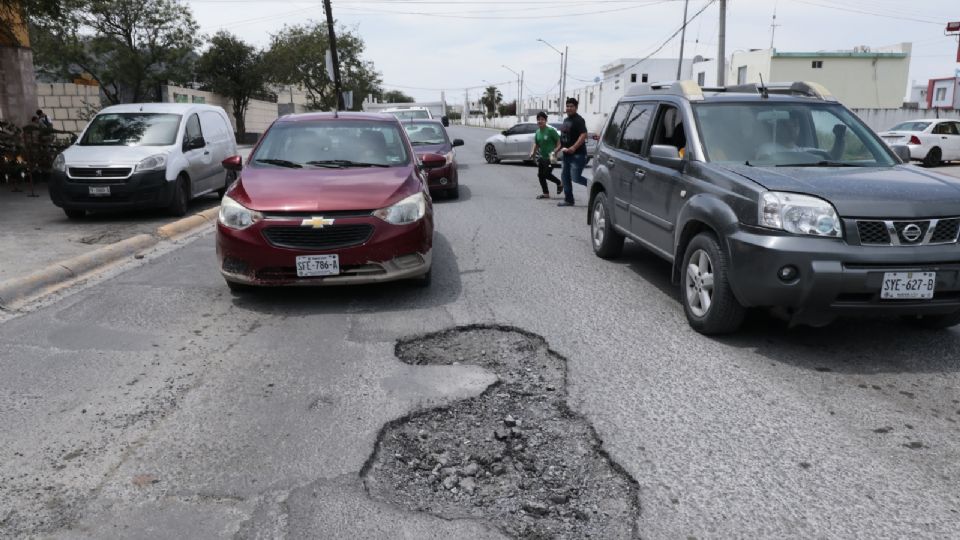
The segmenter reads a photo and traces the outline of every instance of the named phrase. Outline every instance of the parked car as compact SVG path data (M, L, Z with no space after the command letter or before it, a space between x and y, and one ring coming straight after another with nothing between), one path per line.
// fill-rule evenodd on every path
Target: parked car
M484 144L484 157L487 163L494 164L499 163L504 160L531 162L529 155L534 143L534 136L537 129L537 123L518 123L497 135L489 137ZM594 157L599 137L596 133L588 133L586 143L588 162ZM547 124L558 131L561 131L562 123L549 123Z
M77 141L55 159L49 187L52 201L72 219L80 219L89 211L107 209L166 208L174 215L183 216L191 199L213 192L222 195L234 178L221 164L223 160L238 153L233 128L223 108L207 105L152 103L116 105L103 109L91 120Z
M414 106L407 107L396 107L384 109L382 112L392 114L402 121L411 120L435 119L429 108ZM444 127L449 126L449 120L447 116L443 116L439 119Z
M839 315L899 315L917 325L939 329L960 323L960 179L902 165L910 157L907 146L888 147L856 116L816 83L735 86L707 91L691 82L637 86L618 102L603 133L590 191L588 220L594 252L604 259L618 256L627 237L672 263L686 316L692 328L707 334L730 332L740 327L746 308L769 308L794 324L825 325Z
M890 145L897 144L905 144L910 150L910 159L922 161L925 166L932 167L939 165L945 161L951 161L960 160L960 120L922 119L903 122L880 134L881 138Z
M436 154L444 157L445 161L444 166L431 169L427 172L428 184L431 194L443 195L454 199L459 197L458 167L455 148L464 145L464 141L460 139L450 140L442 123L436 120L415 120L403 122L403 126L418 158L422 159L429 154Z
M447 159L435 154L424 155L421 166L398 120L385 114L343 113L294 114L275 120L253 151L245 167L238 157L228 159L224 165L240 174L222 201L217 228L217 251L221 272L231 289L238 291L257 286L304 285L344 285L412 279L429 286L432 264L433 210L423 169L443 167Z

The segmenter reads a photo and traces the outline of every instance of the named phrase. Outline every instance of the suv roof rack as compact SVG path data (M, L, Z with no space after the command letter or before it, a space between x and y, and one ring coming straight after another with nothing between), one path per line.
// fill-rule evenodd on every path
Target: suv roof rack
M692 101L700 101L704 99L704 92L729 93L752 93L760 95L763 89L772 94L805 96L826 101L836 101L835 97L823 86L818 83L806 81L771 83L763 85L756 83L745 84L722 87L700 87L696 82L688 80L684 81L670 81L636 85L627 90L627 96L635 96L656 94L663 95L677 95Z

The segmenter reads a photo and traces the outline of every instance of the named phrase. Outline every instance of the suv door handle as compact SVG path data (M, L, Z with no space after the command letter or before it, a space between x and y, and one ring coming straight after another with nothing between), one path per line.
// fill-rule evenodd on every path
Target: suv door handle
M639 180L643 181L646 175L646 172L641 169L637 169L634 173L634 176Z

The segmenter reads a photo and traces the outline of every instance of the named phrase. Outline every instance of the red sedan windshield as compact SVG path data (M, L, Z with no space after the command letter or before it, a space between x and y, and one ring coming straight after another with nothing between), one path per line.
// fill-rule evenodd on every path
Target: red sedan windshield
M326 163L359 163L386 167L407 165L410 159L403 137L398 126L387 122L348 120L326 120L311 122L279 122L268 131L251 160L254 164L265 164L269 166L285 163L303 166Z

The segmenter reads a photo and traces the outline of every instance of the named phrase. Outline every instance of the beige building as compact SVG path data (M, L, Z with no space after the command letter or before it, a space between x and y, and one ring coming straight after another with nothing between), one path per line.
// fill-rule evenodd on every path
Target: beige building
M912 47L909 42L893 46L876 48L860 47L847 51L785 52L772 49L734 52L728 65L727 84L759 83L761 78L766 82L810 81L820 83L830 90L839 100L850 108L871 109L900 108L903 104L907 92L910 61ZM708 86L716 85L716 62L706 61L693 65L693 78Z

